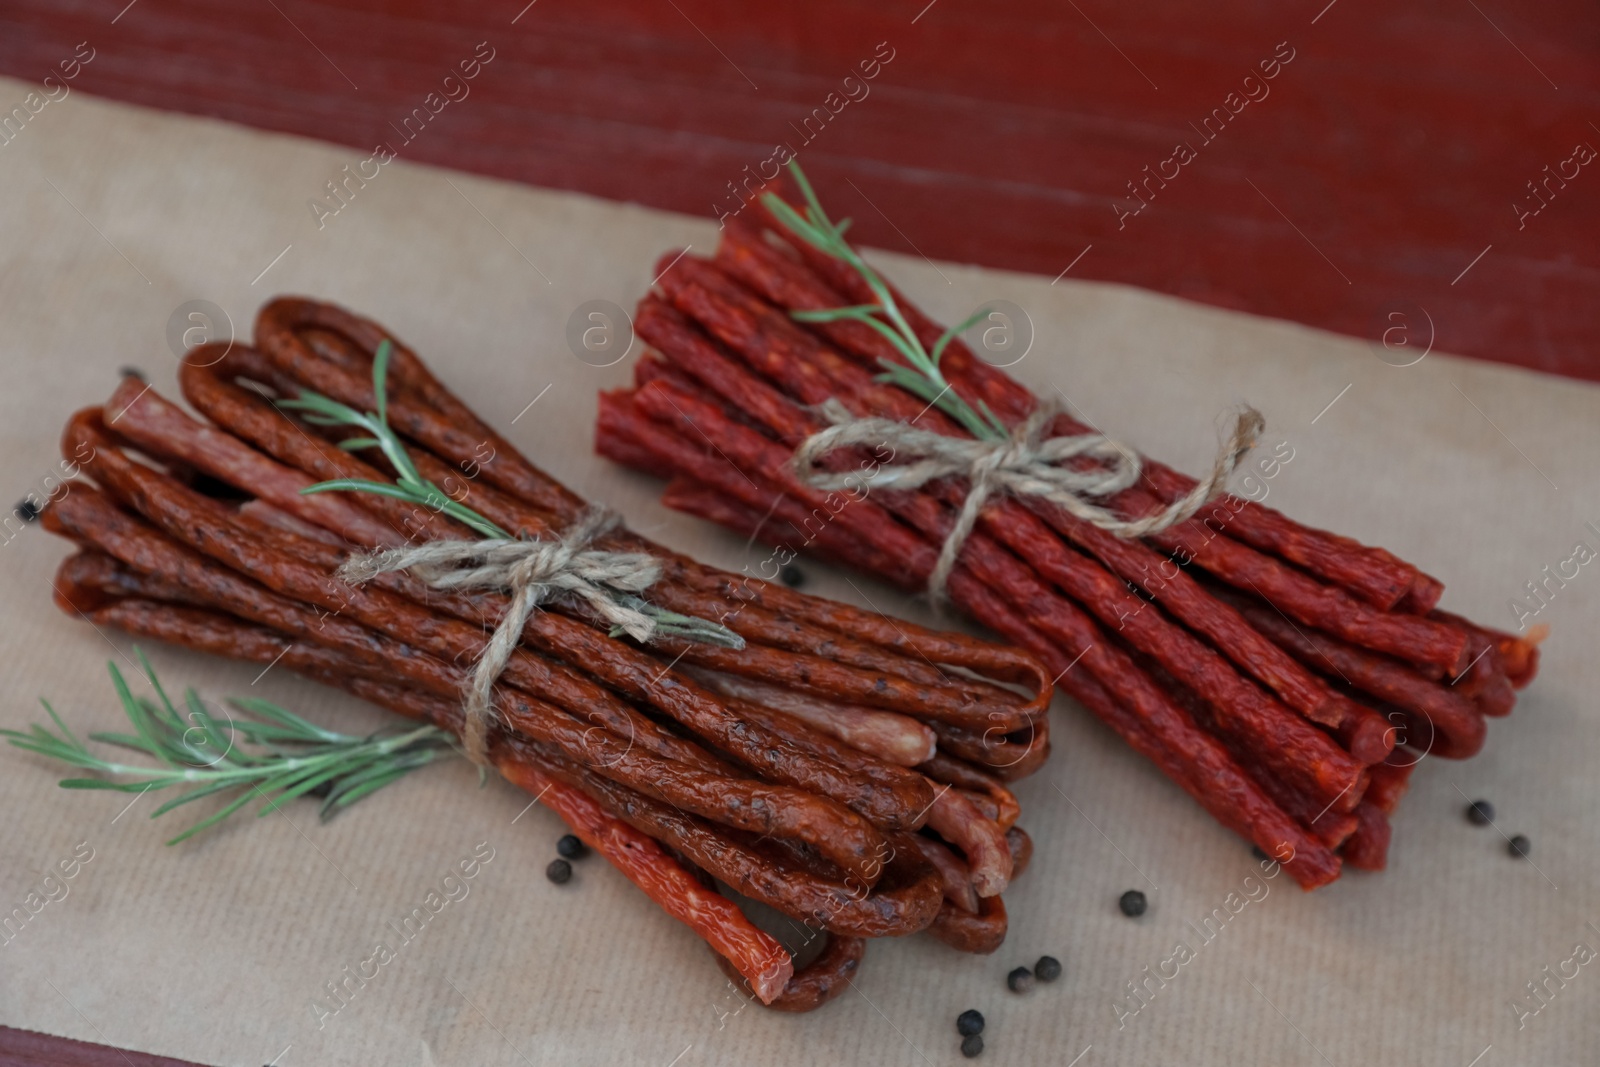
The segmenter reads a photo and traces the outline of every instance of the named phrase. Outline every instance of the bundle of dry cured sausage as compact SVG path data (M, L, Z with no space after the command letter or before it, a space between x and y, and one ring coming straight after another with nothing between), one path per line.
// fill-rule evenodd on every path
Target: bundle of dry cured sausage
M1225 824L1278 858L1306 889L1335 880L1343 864L1374 870L1385 866L1392 814L1413 768L1425 755L1462 759L1479 751L1487 717L1505 715L1537 666L1536 644L1437 610L1442 584L1383 550L1296 523L1272 509L1227 494L1190 519L1140 539L1123 539L1032 496L990 496L945 588L954 606L1044 661L1057 682ZM669 479L664 502L770 543L795 544L916 591L923 588L969 490L965 477L946 477L914 489L874 488L868 493L824 492L795 469L795 450L827 426L823 405L834 400L855 417L913 422L953 438L972 438L962 424L882 371L908 362L884 321L862 322L862 309L882 317L886 292L926 352L946 333L885 282L876 290L859 267L796 227L797 210L770 203L727 220L715 258L663 255L661 278L637 308L635 328L652 349L636 366L635 388L603 395L596 447L614 460ZM949 388L1012 430L1037 409L1037 397L955 338L936 362ZM1125 520L1157 513L1192 490L1194 479L1147 459L1137 482L1106 501ZM1046 432L1064 436L1092 432L1063 413ZM823 322L827 309L857 312Z
M612 635L579 605L558 601L531 616L497 683L486 759L509 781L535 794L662 907L700 934L732 977L772 1007L806 1011L838 993L863 956L865 939L927 931L965 951L993 951L1006 931L1001 892L1026 864L1031 848L1006 782L1037 769L1046 756L1050 677L1029 654L959 635L928 630L698 563L615 527L596 544L657 557L663 573L644 595L663 609L721 623L744 639L740 649L673 639L642 644ZM80 546L56 576L58 605L97 624L230 657L283 666L403 714L461 732L463 686L509 600L502 592L441 591L404 572L353 585L336 576L344 560L366 548L475 536L442 511L371 493L302 491L322 479L395 480L384 456L273 403L313 392L363 411L374 411L373 355L388 340L387 419L423 478L520 538L557 538L585 513L585 502L522 457L378 326L327 304L282 298L261 310L254 344L194 348L181 366L180 387L202 422L132 377L103 406L81 410L67 423L61 447L87 477L44 512L46 526ZM802 967L716 888L718 881L826 935L820 954Z

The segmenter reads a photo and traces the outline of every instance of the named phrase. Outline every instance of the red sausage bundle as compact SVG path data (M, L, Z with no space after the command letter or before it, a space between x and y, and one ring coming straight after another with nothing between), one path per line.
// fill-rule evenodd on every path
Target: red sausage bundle
M964 613L1043 659L1056 681L1224 823L1279 859L1304 888L1335 880L1343 863L1370 870L1384 867L1392 813L1414 765L1425 755L1464 759L1482 747L1486 717L1506 714L1537 668L1536 644L1436 610L1443 584L1383 550L1298 524L1275 510L1226 494L1189 519L1138 540L1124 540L1035 497L991 495L946 584L947 595ZM879 372L907 360L883 330L854 317L820 321L804 313L884 305L860 270L798 236L779 206L759 223L729 219L714 258L663 256L663 274L637 309L635 328L651 349L636 367L635 388L602 394L596 448L614 460L669 479L663 501L771 544L796 545L916 591L924 588L968 490L962 477L852 495L823 492L796 474L795 448L828 425L818 408L833 399L857 418L884 417L959 438L971 436L959 421ZM951 390L1010 428L1034 413L1038 398L955 339L945 346L938 367ZM1151 515L1190 492L1195 480L1147 459L1137 482L1105 501L1124 520ZM904 321L925 350L933 350L945 332L890 289ZM1091 432L1064 414L1048 430L1053 437Z

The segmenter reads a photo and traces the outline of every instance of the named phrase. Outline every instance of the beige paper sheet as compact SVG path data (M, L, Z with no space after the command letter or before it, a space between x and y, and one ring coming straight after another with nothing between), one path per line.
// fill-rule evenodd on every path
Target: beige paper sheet
M1253 883L1250 851L1070 701L1058 702L1053 762L1018 789L1037 858L1008 900L1011 936L994 957L964 957L925 937L873 944L853 990L810 1017L743 1009L700 944L598 859L560 888L543 879L561 824L502 782L478 790L467 766L434 767L322 826L309 803L166 849L174 818L147 819L156 799L56 790L57 767L8 748L0 751L0 912L21 904L63 860L76 874L0 950L0 1022L217 1064L943 1064L959 1062L953 1016L971 1006L988 1015L986 1064L1431 1064L1439 1067L1593 1063L1600 1026L1600 963L1570 963L1577 944L1600 950L1600 733L1596 729L1600 564L1589 565L1538 616L1554 626L1539 681L1471 763L1425 762L1396 821L1390 869L1304 895L1283 879ZM483 415L573 488L621 508L639 530L734 569L748 558L739 539L660 507L654 483L597 459L590 446L596 390L628 381L628 363L595 369L570 353L564 335L572 309L593 298L632 307L664 249L715 245L711 222L391 162L319 231L306 202L365 153L73 96L42 111L0 155L0 368L0 482L9 504L56 472L56 435L70 410L105 399L126 363L174 395L167 318L186 300L214 301L244 334L262 300L285 290L338 300L395 328ZM947 322L991 298L1025 307L1038 335L1015 373L1043 393L1059 387L1100 426L1193 471L1215 442L1221 409L1248 399L1295 457L1271 484L1271 501L1299 517L1387 546L1447 581L1446 607L1509 627L1511 597L1600 526L1600 388L1433 354L1411 368L1387 366L1362 342L1127 289L880 256L895 278ZM67 549L34 526L0 543L0 717L10 726L37 719L43 694L79 729L119 726L104 667L131 647L53 609L48 575ZM153 646L149 654L169 684L272 698L317 720L361 730L383 714L288 675ZM494 857L404 948L391 928L479 846ZM321 1028L311 1003L384 940L399 956ZM927 621L925 608L874 584L808 565L815 591ZM1532 837L1531 863L1509 858L1501 834L1461 818L1467 796L1492 798L1504 829ZM1023 998L1006 992L1002 976L1045 952L1063 960L1065 977ZM1181 940L1194 954L1128 1018L1127 984L1159 970ZM1257 895L1208 942L1192 926L1252 886ZM1115 906L1127 887L1149 893L1150 913L1131 922ZM1518 1019L1548 966L1547 1005ZM21 101L27 86L0 79L0 101Z

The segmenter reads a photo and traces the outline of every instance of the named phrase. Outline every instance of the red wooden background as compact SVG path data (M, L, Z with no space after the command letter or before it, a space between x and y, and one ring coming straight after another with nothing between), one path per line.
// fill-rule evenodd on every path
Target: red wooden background
M1592 2L1511 5L1505 0L1117 3L1110 0L914 0L747 4L716 0L398 0L254 0L233 4L170 0L9 0L0 10L0 72L37 79L86 38L98 53L74 86L92 93L326 139L368 151L484 40L496 58L402 153L403 157L706 215L783 140L802 147L797 128L882 41L895 56L802 150L829 203L855 217L864 242L945 259L1122 282L1376 339L1393 311L1427 310L1441 349L1599 380L1600 172L1568 161L1580 142L1600 148L1600 18ZM1207 144L1195 129L1283 42L1295 57ZM1185 140L1199 152L1120 229L1115 205ZM1540 213L1519 221L1515 205L1540 206L1527 185L1551 175Z
M1121 282L1376 339L1395 313L1426 309L1441 349L1600 381L1600 167L1569 163L1580 143L1600 148L1600 10L1580 0L1513 5L1504 0L1128 3L1115 0L922 0L735 3L728 0L344 0L247 0L7 0L0 8L0 73L39 81L84 40L96 50L73 89L338 142L368 152L484 41L495 58L400 154L405 158L709 216L732 206L727 183L741 181L785 141L798 148L830 205L853 216L865 243L979 264ZM38 1063L125 1063L120 1052L0 1029L0 1054ZM862 87L842 81L883 42L894 57L805 144L804 119ZM1197 157L1144 190L1150 205L1119 226L1118 206L1185 141ZM1237 109L1246 89L1256 96L1209 141L1198 129L1214 108ZM1244 83L1263 60L1293 53L1270 81Z

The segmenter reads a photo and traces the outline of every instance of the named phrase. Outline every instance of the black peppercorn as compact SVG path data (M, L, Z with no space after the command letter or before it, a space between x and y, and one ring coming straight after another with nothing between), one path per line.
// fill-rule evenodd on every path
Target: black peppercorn
M558 841L556 846L558 854L564 859L571 860L583 858L587 853L588 849L582 840L575 835L568 834L562 836Z
M545 872L548 879L555 884L563 884L569 881L572 875L572 869L570 863L564 859L556 859L548 865Z
M1017 967L1008 974L1006 979L1008 987L1013 993L1026 994L1032 990L1035 980L1032 971L1025 967Z
M984 1016L978 1010L970 1009L963 1012L957 1017L956 1026L959 1034L965 1037L981 1034L985 1026Z
M119 368L118 374L122 377L130 377L143 381L147 380L146 376L142 370L136 367L129 365L125 365Z
M1508 850L1511 855L1520 858L1526 858L1531 850L1531 842L1527 836L1519 834L1512 837L1508 844Z
M25 498L14 507L14 514L23 522L31 523L37 520L40 514L40 509L31 498Z
M1258 861L1265 862L1269 861L1271 858L1267 853L1258 846L1252 845L1252 854Z
M963 1056L967 1058L975 1058L982 1053L984 1046L983 1037L978 1034L973 1034L964 1038L960 1047Z
M805 581L805 574L797 567L791 565L782 567L780 574L780 580L787 586L791 588L797 588L803 585Z
M1143 892L1135 889L1130 889L1121 895L1119 899L1119 907L1123 914L1130 917L1139 917L1147 911L1147 898Z
M1487 825L1493 822L1495 814L1494 806L1488 801L1481 799L1472 802L1466 809L1466 818L1475 825Z
M1053 982L1061 976L1063 970L1061 962L1054 957L1046 955L1039 958L1034 967L1034 975L1040 982Z

